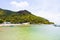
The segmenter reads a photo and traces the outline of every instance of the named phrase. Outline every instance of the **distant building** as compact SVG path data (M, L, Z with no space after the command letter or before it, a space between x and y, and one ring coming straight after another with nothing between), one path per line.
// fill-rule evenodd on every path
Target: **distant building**
M21 23L25 25L30 24L30 22L29 22L25 23Z
M11 24L11 22L5 22L2 24Z

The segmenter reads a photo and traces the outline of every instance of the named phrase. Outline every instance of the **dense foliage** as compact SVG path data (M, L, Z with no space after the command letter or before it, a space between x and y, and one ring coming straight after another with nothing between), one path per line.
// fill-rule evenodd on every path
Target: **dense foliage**
M1 25L4 21L0 19L0 23Z
M14 11L0 9L0 19L4 21L5 22L17 23L21 23L30 22L32 24L53 24L53 22L49 22L47 19L40 17L36 16L32 14L28 11L27 10L23 10L16 12L12 12Z

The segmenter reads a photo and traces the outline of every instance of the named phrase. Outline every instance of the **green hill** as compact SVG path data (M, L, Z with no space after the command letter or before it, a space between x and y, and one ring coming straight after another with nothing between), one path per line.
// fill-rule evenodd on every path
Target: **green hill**
M5 10L5 9L2 9L0 8L0 21L1 23L3 22L11 22L11 23L25 23L25 22L30 22L31 24L53 24L53 22L49 22L47 19L38 16L33 15L32 13L26 10L21 10L22 11L14 12L15 11ZM1 21L3 21L1 22Z

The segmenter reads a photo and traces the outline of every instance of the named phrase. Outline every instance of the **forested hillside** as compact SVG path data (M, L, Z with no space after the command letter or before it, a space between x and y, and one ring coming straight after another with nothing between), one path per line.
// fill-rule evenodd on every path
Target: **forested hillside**
M26 10L22 10L17 12L12 11L3 9L0 8L0 23L6 22L17 23L21 23L30 22L32 24L53 24L53 22L49 22L47 19L33 15L32 13Z

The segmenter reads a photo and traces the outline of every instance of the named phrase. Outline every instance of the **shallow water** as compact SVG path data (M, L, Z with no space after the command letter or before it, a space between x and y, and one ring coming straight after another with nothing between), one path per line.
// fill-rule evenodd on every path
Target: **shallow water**
M0 27L0 40L60 40L60 27L55 27L52 25L30 25L28 26L27 26L23 27L25 26L21 26L9 27Z

